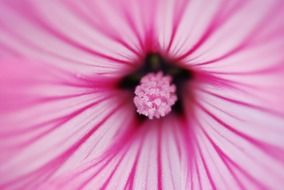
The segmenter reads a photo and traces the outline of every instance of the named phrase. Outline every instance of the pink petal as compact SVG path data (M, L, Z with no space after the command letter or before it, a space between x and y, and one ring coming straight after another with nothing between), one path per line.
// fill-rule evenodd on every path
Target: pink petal
M3 60L1 63L0 85L1 89L0 93L1 105L0 111L1 115L0 130L1 141L0 146L1 152L0 163L1 161L0 174L1 178L0 183L0 188L22 188L33 189L61 169L64 170L64 163L68 169L75 167L78 161L87 157L91 159L97 157L102 152L109 147L108 141L111 144L113 135L116 136L124 130L120 128L120 124L127 115L125 112L117 112L118 109L123 110L125 106L125 100L122 96L118 99L112 89L114 79L104 77L84 78L64 72L52 67L22 59L23 60ZM105 135L106 132L111 125L113 129Z
M250 0L252 1L160 0L131 1L127 0L107 1L70 1L0 0L0 189L67 189L203 189L207 190L216 189L281 189L284 184L284 127L284 86L282 82L284 74L283 40L284 20L283 4L282 0L266 1ZM195 72L195 79L188 84L184 97L185 117L178 117L172 114L162 120L147 121L142 124L136 120L131 95L113 88L119 78L135 68L140 60L148 51L158 51L177 61Z

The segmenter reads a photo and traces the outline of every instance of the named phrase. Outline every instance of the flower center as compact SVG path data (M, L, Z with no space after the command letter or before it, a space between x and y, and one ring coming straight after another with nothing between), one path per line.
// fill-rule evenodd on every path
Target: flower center
M140 121L144 121L146 119L160 118L165 116L172 111L175 115L183 116L184 114L183 102L185 85L195 77L193 71L184 68L180 66L181 64L177 63L173 60L167 58L158 53L148 53L144 58L137 63L138 67L127 75L121 78L118 82L117 88L130 91L133 96L134 96L133 101L137 111L137 117ZM187 93L187 98L189 95Z
M161 71L157 73L150 73L142 77L139 85L135 88L135 92L134 103L137 109L138 113L146 116L150 119L163 117L171 111L171 107L174 105L177 100L176 91L176 86L172 84L171 85L172 77L166 74L165 77Z

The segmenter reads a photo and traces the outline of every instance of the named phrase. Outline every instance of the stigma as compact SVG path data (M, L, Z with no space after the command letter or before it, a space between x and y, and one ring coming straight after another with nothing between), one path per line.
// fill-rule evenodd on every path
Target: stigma
M133 101L136 107L136 111L140 114L145 116L150 119L159 118L163 117L170 113L172 109L172 106L176 103L177 99L176 90L176 86L172 82L172 77L169 75L164 75L162 71L155 73L149 73L141 78L139 86L137 85L134 92L135 94Z

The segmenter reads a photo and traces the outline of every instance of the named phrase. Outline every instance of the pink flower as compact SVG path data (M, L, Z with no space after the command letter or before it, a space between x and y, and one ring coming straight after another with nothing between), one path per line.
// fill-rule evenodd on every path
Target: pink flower
M213 0L112 0L53 1L49 0L0 0L0 190L53 190L101 189L116 190L130 189L141 190L163 189L174 190L282 190L284 185L284 21L284 2L280 0L261 1L257 0Z

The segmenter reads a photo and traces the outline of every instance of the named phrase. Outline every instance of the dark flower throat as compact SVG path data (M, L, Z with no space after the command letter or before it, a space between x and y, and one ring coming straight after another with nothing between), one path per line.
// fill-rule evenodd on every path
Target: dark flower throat
M150 53L145 56L145 57L142 61L142 62L141 66L134 71L123 77L119 82L118 88L119 87L120 89L131 90L133 93L136 87L140 83L140 79L145 75L149 73L155 73L161 71L165 74L171 76L173 80L173 84L176 86L177 90L177 95L178 99L176 103L174 104L172 108L172 112L179 115L183 115L184 110L183 108L183 104L182 100L185 95L184 95L183 91L185 83L192 79L193 79L193 73L189 70L181 67L173 62L162 57L160 54L156 53Z

